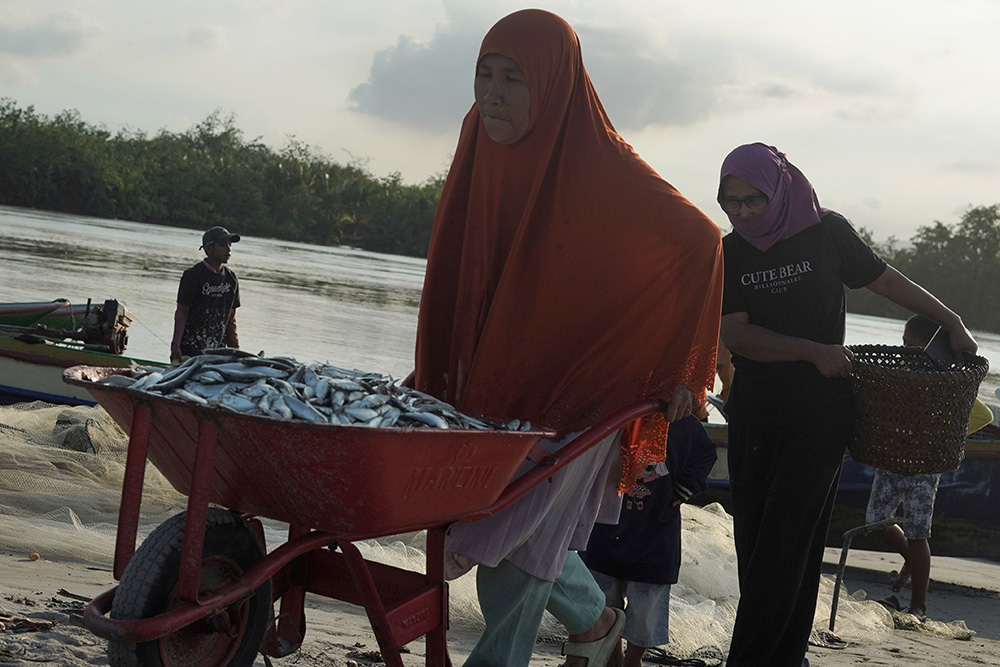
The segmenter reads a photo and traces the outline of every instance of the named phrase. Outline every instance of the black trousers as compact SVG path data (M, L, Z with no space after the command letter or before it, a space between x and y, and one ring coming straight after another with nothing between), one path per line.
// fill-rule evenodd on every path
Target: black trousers
M851 433L849 419L792 425L745 424L738 419L729 423L728 457L734 522L734 536L739 568L740 598L727 667L801 667L813 623L824 549L843 458Z

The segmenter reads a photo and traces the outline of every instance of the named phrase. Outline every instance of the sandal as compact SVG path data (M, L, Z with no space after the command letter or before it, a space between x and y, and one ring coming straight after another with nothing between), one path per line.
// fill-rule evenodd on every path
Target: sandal
M879 604L892 611L902 611L900 603L898 599L895 595L890 595L885 598L881 599L877 601Z
M620 646L620 640L625 620L625 611L613 607L616 617L614 623L606 635L602 638L588 642L573 642L567 641L563 643L561 653L566 656L587 658L587 667L605 667L611 655L617 646Z

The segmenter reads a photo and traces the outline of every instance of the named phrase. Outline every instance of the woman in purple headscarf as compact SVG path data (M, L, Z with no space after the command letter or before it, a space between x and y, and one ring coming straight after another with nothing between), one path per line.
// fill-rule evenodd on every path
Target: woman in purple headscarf
M949 329L955 350L975 352L978 347L959 316L877 256L840 214L821 207L810 181L775 148L759 143L739 146L728 155L722 166L718 200L735 229L724 238L725 278L720 340L730 349L736 373L725 409L729 419L728 458L741 595L727 666L798 667L809 663L804 657L814 615L823 551L841 466L853 423L853 404L849 377L853 355L843 344L845 325L845 287L868 289Z

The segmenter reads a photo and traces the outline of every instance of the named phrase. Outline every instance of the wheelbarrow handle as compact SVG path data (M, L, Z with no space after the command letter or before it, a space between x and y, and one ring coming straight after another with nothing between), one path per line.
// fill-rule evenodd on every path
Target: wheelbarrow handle
M525 495L533 488L578 458L591 448L626 425L638 419L666 409L667 405L664 401L657 399L648 399L617 411L596 424L553 453L547 455L541 460L536 462L536 466L510 483L492 505L482 510L467 515L455 523L466 523L491 516L506 508Z

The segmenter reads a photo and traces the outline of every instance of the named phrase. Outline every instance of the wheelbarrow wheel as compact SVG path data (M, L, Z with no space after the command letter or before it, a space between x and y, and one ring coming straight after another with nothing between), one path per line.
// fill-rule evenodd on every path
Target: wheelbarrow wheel
M269 579L249 597L228 607L220 614L192 624L160 639L138 643L109 640L108 654L110 667L176 667L211 666L250 667L255 660L270 621L271 603L271 584ZM164 522L153 531L136 552L125 569L113 600L110 617L119 620L133 620L153 617L180 604L176 591L185 526L186 513L181 513ZM203 597L241 578L244 572L262 559L266 551L246 521L223 509L210 507L207 519L199 593Z

